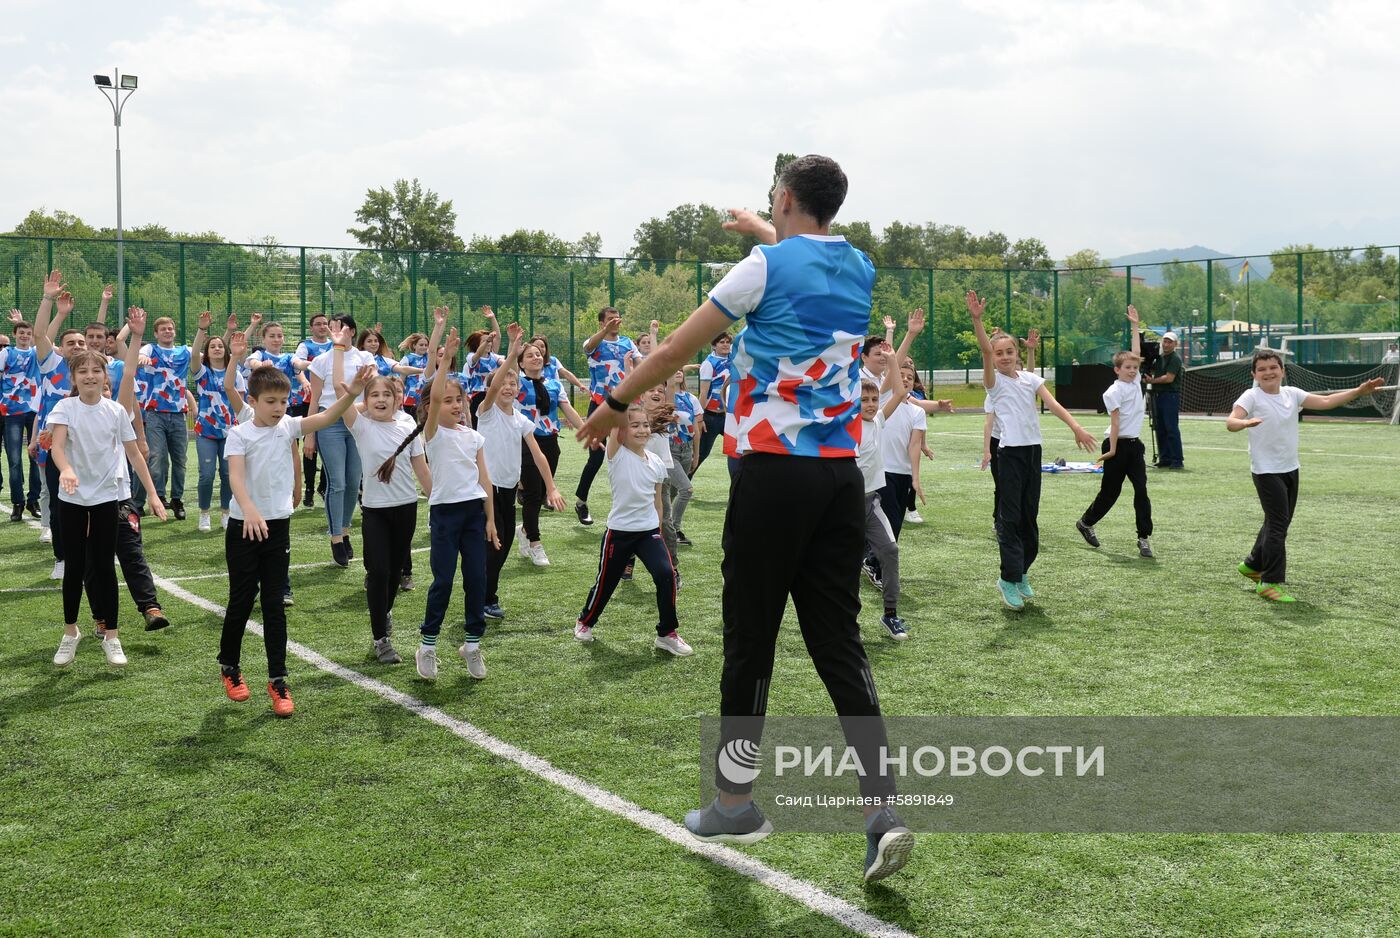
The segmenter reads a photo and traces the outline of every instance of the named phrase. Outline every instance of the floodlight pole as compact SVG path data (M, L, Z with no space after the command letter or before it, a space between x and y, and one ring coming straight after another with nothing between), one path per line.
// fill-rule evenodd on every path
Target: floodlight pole
M124 321L126 306L124 272L124 253L122 211L122 176L120 138L121 116L126 102L136 89L132 88L123 89L120 69L114 69L114 78L109 93L106 87L98 84L98 89L109 102L113 111L116 144L115 150L116 204L117 239L116 253L117 275L117 304L119 321ZM122 91L127 92L123 98Z

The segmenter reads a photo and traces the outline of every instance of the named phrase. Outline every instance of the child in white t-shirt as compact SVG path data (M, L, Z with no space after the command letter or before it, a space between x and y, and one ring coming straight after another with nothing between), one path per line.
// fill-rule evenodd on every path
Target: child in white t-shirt
M982 322L986 302L979 300L975 291L968 291L966 301L983 359L983 381L991 408L1000 427L997 479L997 521L1001 572L996 586L1003 602L1012 609L1023 609L1025 600L1035 596L1026 576L1038 553L1038 516L1041 481L1041 433L1036 406L1037 398L1073 431L1078 446L1090 452L1096 447L1094 437L1081 427L1061 404L1049 393L1044 380L1032 372L1021 370L1017 340L1011 335L998 335L995 340L989 339Z
M1325 395L1310 394L1299 388L1282 385L1286 374L1281 356L1273 349L1259 348L1251 358L1251 371L1256 385L1243 393L1235 403L1225 425L1232 432L1248 429L1252 478L1265 516L1251 552L1237 568L1242 575L1258 584L1256 594L1269 601L1290 603L1296 600L1281 590L1286 576L1286 536L1296 506L1299 476L1298 437L1299 416L1302 409L1329 410L1376 391L1384 382L1378 377L1354 388Z
M338 422L375 371L371 364L361 368L350 388L354 393L337 399L329 408L305 419L286 415L292 385L285 374L272 366L255 369L248 379L247 407L252 410L252 420L241 420L229 429L225 449L233 495L225 541L229 593L218 656L224 688L231 701L246 701L251 695L241 673L241 644L255 597L260 596L269 682L267 687L275 715L289 717L295 710L286 679L286 614L281 595L287 583L295 479L291 456L293 441ZM344 352L338 347L332 353L338 357Z
M883 371L882 387L869 378L861 378L861 439L856 458L865 482L865 527L867 551L878 565L879 577L870 576L875 571L869 563L863 564L864 571L881 590L884 610L880 621L892 640L903 641L909 637L908 629L897 608L900 586L899 550L895 533L885 510L882 492L888 483L884 468L883 437L886 420L903 407L909 406L904 400L906 390L903 385L902 373L897 356Z
M627 408L627 424L611 434L605 448L613 503L600 549L599 571L577 622L573 636L580 642L593 642L595 626L622 577L624 568L634 555L645 565L655 584L659 617L655 647L678 656L690 655L694 650L679 636L676 609L676 574L661 534L663 513L661 489L667 473L660 459L649 451L646 444L651 437L651 417L639 403Z
M1141 361L1138 312L1130 304L1127 315L1131 323L1131 350L1114 353L1113 364L1117 380L1103 393L1103 402L1110 419L1098 461L1104 468L1098 495L1076 524L1076 528L1090 546L1097 548L1100 544L1094 527L1112 508L1120 494L1125 478L1132 483L1138 548L1141 557L1154 557L1150 541L1153 528L1150 501L1148 497L1145 449L1139 438L1145 413L1145 398L1139 378Z

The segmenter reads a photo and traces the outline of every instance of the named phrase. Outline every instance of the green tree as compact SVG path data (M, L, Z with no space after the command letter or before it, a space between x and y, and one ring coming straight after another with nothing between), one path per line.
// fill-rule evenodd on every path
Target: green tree
M10 233L17 236L47 238L93 238L97 237L97 232L77 216L62 210L54 210L51 215L44 206L31 211Z
M442 200L433 190L424 190L417 178L411 180L397 179L391 189L369 189L361 207L356 210L355 217L362 227L350 227L346 231L362 244L386 252L413 251L437 252L463 250L463 242L455 232L456 214L451 200Z
M673 208L662 218L650 218L636 229L631 255L636 257L656 261L690 260L737 261L752 248L753 241L735 232L725 230L722 225L728 218L726 213L706 203L694 204L688 203Z

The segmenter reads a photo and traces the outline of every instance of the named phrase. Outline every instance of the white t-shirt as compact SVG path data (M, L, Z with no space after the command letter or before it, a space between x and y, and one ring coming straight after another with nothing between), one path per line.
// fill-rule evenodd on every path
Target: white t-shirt
M866 495L870 494L885 486L884 465L881 441L886 420L883 411L878 411L872 420L863 420L861 441L857 453L857 464L861 470L864 479Z
M532 458L521 448L525 439L533 434L535 423L519 411L513 409L506 413L496 406L480 409L477 416L477 430L484 439L487 468L494 488L514 488L520 481L524 460Z
M1298 417L1308 392L1294 386L1282 386L1277 394L1270 394L1257 387L1245 391L1236 401L1234 406L1243 408L1247 417L1259 417L1262 423L1248 429L1251 470L1253 474L1271 474L1286 473L1300 468L1298 451L1299 423Z
M429 501L429 505L460 503L486 497L476 459L485 444L484 436L465 424L452 428L440 425L432 438L427 443L425 449L433 476L433 483Z
M674 464L670 451L670 437L665 434L652 432L645 446L646 451L657 457L664 468L668 470L672 468Z
M1139 381L1126 382L1121 380L1115 380L1113 384L1103 393L1102 397L1107 413L1111 416L1114 410L1119 411L1119 437L1137 438L1140 434L1145 412L1145 398ZM1111 424L1104 432L1105 439L1110 435Z
M1000 418L996 414L992 402L991 393L987 393L984 398L984 413L992 415L991 438L999 443L1002 430Z
M912 475L912 466L908 451L910 440L915 431L927 429L927 419L923 410L908 401L904 401L895 410L886 423L880 435L884 472L906 475Z
M302 437L302 418L287 416L271 427L260 427L252 419L242 422L240 412L240 422L228 430L225 447L225 457L242 456L245 462L245 488L257 511L265 520L288 518L293 514L293 486L292 443ZM245 520L244 508L236 497L230 502L230 516L237 521Z
M660 527L655 500L656 492L655 486L666 479L666 471L658 458L646 450L640 457L625 447L619 447L615 456L607 460L612 500L611 510L606 520L606 527L611 530L630 532L651 530Z
M68 426L65 455L78 480L77 490L71 495L60 487L57 494L60 501L81 506L93 506L121 500L125 462L124 443L136 439L130 415L124 408L109 398L100 398L95 404L87 405L77 397L66 397L57 402L49 416L48 426Z
M999 426L993 429L1002 447L1041 445L1042 439L1036 405L1038 389L1046 382L1032 372L1021 370L1013 379L996 370L994 386L988 390L988 400Z
M322 380L323 385L319 403L321 412L330 409L335 403L337 395L332 378L334 351L317 356L312 362L308 371ZM376 365L373 356L361 350L352 348L344 352L342 380L348 385L352 382L358 369L365 365Z
M397 457L389 484L382 483L377 476L379 468L417 427L415 421L400 411L389 421L377 421L364 414L357 416L350 430L359 452L362 468L362 505L366 508L389 508L417 502L418 491L411 463L412 458L425 452L422 436L418 437Z

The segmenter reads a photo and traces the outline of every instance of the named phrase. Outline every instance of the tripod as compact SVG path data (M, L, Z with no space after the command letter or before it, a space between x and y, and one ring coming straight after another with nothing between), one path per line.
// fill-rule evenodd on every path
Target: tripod
M1157 440L1157 433L1155 423L1155 413L1157 396L1155 392L1146 393L1147 400L1146 411L1151 439L1152 455L1151 461L1148 465L1155 465L1158 461L1156 442Z

